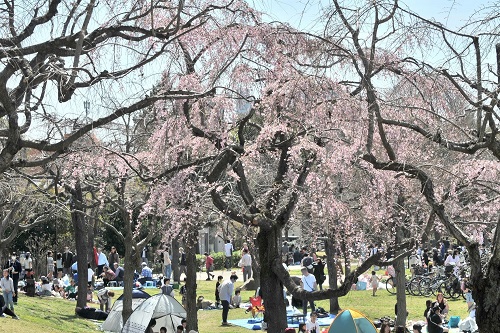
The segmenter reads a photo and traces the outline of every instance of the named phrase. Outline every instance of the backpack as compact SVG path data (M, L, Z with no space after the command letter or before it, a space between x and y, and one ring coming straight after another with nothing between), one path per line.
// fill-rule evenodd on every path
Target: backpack
M458 328L458 325L460 321L460 317L458 316L451 316L449 320L448 324L450 328Z

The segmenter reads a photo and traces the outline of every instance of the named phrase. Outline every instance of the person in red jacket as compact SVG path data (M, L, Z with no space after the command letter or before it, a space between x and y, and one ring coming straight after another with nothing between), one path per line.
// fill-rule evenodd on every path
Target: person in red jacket
M209 281L215 277L216 276L212 273L214 266L213 268L214 263L214 259L206 252L204 254L206 258L205 263L207 275L207 279L205 280Z

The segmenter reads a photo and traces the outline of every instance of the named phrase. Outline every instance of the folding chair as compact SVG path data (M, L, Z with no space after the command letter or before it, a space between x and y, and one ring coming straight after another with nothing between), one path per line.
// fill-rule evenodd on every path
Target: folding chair
M255 297L250 297L249 300L250 304L251 302L251 306L247 308L248 309L244 312L247 313L251 312L253 318L255 318L260 314L262 314L262 317L265 311L265 307L262 303L262 298L259 296Z

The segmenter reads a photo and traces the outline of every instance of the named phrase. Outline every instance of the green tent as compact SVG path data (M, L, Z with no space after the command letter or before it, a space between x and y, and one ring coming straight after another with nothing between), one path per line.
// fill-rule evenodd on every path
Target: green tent
M377 330L371 321L367 318L361 313L355 310L351 309L347 309L342 311L337 315L327 331L329 333L377 333Z

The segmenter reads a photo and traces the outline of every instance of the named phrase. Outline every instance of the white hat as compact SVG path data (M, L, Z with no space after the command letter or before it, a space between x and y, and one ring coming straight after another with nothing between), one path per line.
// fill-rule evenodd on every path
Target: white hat
M143 266L147 266L146 262L142 262L141 266L142 265Z

